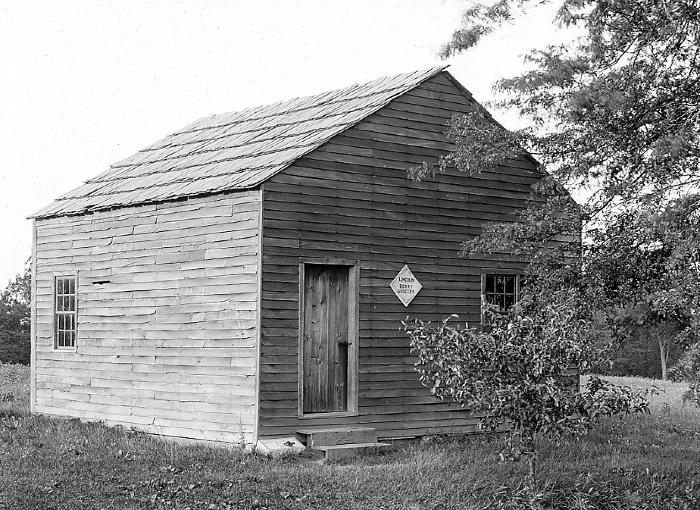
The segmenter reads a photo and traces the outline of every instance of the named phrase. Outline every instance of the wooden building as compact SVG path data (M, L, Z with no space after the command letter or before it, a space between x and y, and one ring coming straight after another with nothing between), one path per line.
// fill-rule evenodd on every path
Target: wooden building
M477 421L466 412L436 399L419 383L401 320L408 316L437 321L453 313L468 321L479 322L481 292L506 302L516 298L519 263L510 257L459 258L460 242L478 233L485 222L504 219L524 205L532 184L541 176L529 156L473 177L451 171L421 183L412 182L406 170L424 161L433 162L452 148L444 133L452 115L476 107L471 95L443 68L433 68L309 97L203 118L119 162L34 215L31 403L33 412L123 424L161 435L235 443L290 436L299 430L358 425L375 429L381 439L471 430Z

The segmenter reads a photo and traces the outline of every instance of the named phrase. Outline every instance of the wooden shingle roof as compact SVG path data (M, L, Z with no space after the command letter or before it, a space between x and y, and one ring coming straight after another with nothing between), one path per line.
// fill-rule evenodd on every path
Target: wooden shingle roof
M375 80L368 83L316 95L203 118L143 149L134 155L112 165L110 169L60 197L31 217L38 218L81 214L93 211L171 200L186 197L253 188L332 138L388 104L393 99L405 93L444 70L444 66Z

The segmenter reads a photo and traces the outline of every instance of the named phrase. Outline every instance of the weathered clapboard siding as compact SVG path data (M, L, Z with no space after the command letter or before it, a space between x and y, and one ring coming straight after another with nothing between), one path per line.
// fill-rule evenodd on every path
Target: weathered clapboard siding
M159 204L144 205L82 215L36 220L34 321L36 325L33 408L36 412L85 418L138 427L151 433L205 440L239 442L243 435L248 443L255 440L256 400L259 232L260 191L256 190ZM78 347L73 351L53 349L53 276L78 271Z
M507 254L459 259L460 241L480 233L485 222L505 220L524 206L532 183L539 178L529 157L508 162L497 170L468 177L453 171L419 184L410 181L406 170L425 161L433 162L452 148L444 133L451 115L474 108L471 96L440 67L381 79L323 94L201 119L138 152L35 214L32 321L32 411L132 425L157 434L236 443L266 437L291 435L299 428L360 424L376 427L383 438L472 430L478 417L436 399L418 382L407 340L399 325L406 315L436 321L454 313L469 322L479 321L482 270L520 268L523 262ZM78 347L73 351L53 349L53 277L78 272ZM407 310L388 285L405 263L424 286ZM299 350L300 323L305 325L302 354ZM299 403L300 387L310 399ZM318 268L324 260L340 267Z
M263 243L260 366L259 436L286 435L297 428L328 425L365 424L378 428L380 437L402 437L473 429L476 418L452 405L439 402L418 382L406 336L400 331L401 321L408 315L426 320L441 320L453 312L469 322L480 321L480 284L482 268L519 268L521 262L508 255L468 259L458 258L461 241L478 233L486 221L507 220L514 211L524 206L532 184L540 177L525 157L493 172L467 177L453 171L417 185L407 177L407 169L424 161L434 161L451 147L443 133L452 114L473 107L470 99L444 73L438 74L301 159L263 184ZM299 259L324 257L359 260L359 412L357 416L298 419ZM424 287L406 310L388 286L405 263Z

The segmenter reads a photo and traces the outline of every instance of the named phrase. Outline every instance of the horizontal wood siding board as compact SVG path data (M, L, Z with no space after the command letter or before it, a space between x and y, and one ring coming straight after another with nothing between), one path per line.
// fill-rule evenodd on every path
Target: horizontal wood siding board
M37 220L36 364L37 412L105 421L135 427L158 434L208 440L239 442L242 434L249 442L253 440L256 405L258 236L259 191L226 194L151 206L140 206L79 216ZM75 351L58 351L53 348L53 275L78 271L78 339Z
M383 150L359 147L354 147L330 143L304 157L306 159L325 162L336 162L354 165L372 166L374 164L381 165L378 167L407 171L421 164L425 161L436 163L440 154L434 154L430 155L430 151L413 150L416 154L407 154L402 157L403 163L396 163L395 159L398 152L389 147ZM527 183L529 176L511 175L512 181L517 182ZM502 165L504 173L509 168L515 169L510 173L516 173L517 167L510 165Z
M401 320L408 315L435 322L455 312L461 321L480 321L481 268L521 269L522 261L508 254L494 254L465 259L459 258L460 242L479 233L488 221L507 221L526 205L531 186L539 176L532 164L520 158L509 162L497 171L467 176L453 170L419 184L408 179L407 170L425 160L434 161L452 148L444 133L452 114L473 108L472 100L440 74L302 158L265 184L260 359L260 395L259 436L284 436L306 426L367 425L377 428L381 437L406 437L438 432L474 431L479 418L453 404L439 401L419 383L407 337L401 329ZM299 261L309 257L359 260L359 333L358 416L298 418ZM403 307L388 285L405 263L424 286L408 308Z
M356 200L363 200L350 194L359 192L376 194L377 199L382 198L390 203L422 197L425 190L445 193L444 200L459 201L463 198L468 198L470 203L487 203L494 198L501 198L529 192L528 185L509 182L502 185L495 181L486 181L474 178L471 182L472 186L466 186L463 181L460 186L441 186L440 188L432 183L426 184L423 189L413 185L403 176L402 182L381 182L380 175L371 186L366 186L362 189L348 190L336 190L338 198L342 199L351 197ZM314 175L303 176L309 189L293 191L289 188L296 188L299 180L288 174L275 183L274 190L282 192L289 191L310 196L315 192L328 193L329 188L328 177L334 177L339 179L356 179L358 174L343 175L339 174L331 176L329 170L319 171L317 180L309 181ZM397 186L404 186L404 193L398 194ZM312 170L308 170L309 174L316 173ZM352 186L352 182L347 185Z
M308 168L318 168L326 172L339 171L354 173L365 172L371 169L376 177L373 181L365 184L382 184L381 178L400 179L405 181L402 186L413 185L416 189L421 187L417 184L413 184L407 177L407 171L424 161L418 157L412 157L413 161L396 162L392 159L370 158L359 156L353 158L349 153L341 152L342 162L353 166L339 166L337 160L332 156L335 150L341 150L338 146L327 144L324 151L320 150L298 160L293 167L283 173L291 176L295 169ZM530 164L528 168L518 160L510 160L500 165L498 171L483 172L475 173L469 177L476 182L483 180L485 185L493 185L494 181L512 184L519 182L529 183L529 178L537 178L538 174ZM458 186L468 184L463 175L451 172L444 175L441 180L425 180L420 185L428 188L439 185L448 186ZM390 151L385 151L390 158L394 154ZM405 173L398 173L393 170L403 170ZM434 155L435 160L439 155Z

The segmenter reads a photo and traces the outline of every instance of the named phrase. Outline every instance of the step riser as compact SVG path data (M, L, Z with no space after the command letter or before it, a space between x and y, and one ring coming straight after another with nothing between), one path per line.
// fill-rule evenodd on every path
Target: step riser
M370 443L377 442L377 431L365 431L359 432L355 431L353 432L326 432L314 433L306 436L306 446L310 448L321 446L328 446L359 443Z

